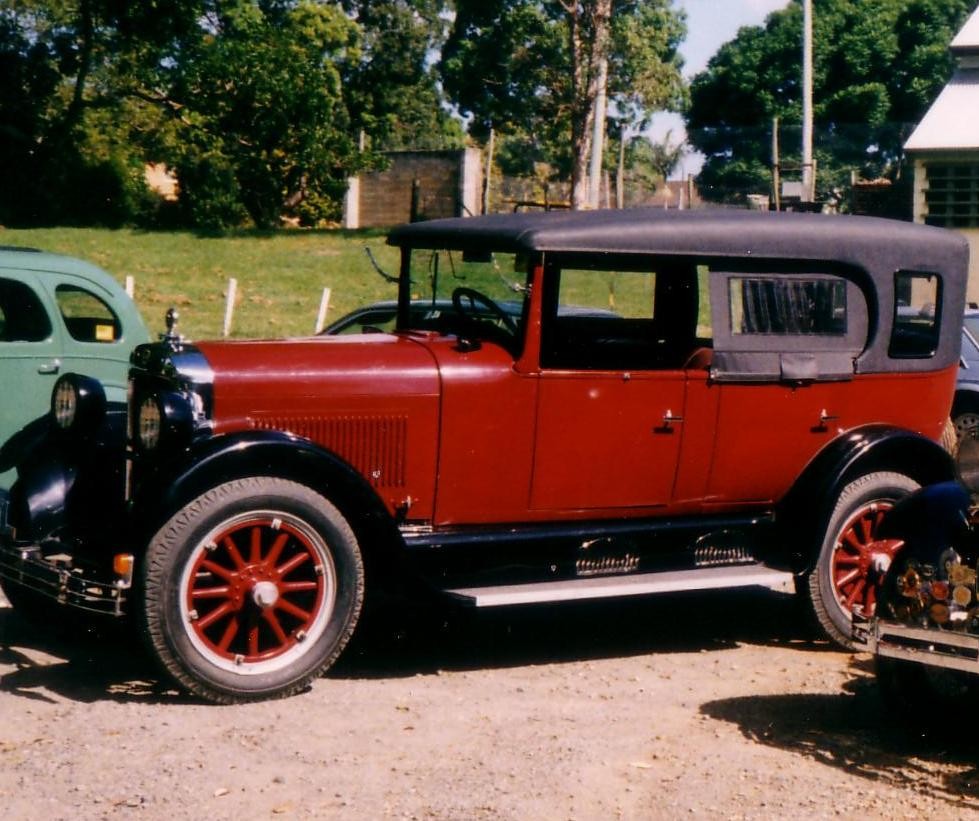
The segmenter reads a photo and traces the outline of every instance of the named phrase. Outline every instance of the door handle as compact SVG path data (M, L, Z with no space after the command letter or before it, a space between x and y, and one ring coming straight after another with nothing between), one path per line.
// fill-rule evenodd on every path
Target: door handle
M51 361L38 366L37 371L40 374L57 374L60 370L60 366L61 364L59 359L55 359Z
M828 413L826 409L822 409L820 415L819 419L821 425L825 426L827 422L833 421L837 421L840 417L837 415L833 415Z
M673 425L683 421L683 416L674 415L671 409L667 409L663 415L662 420L662 425L653 429L654 433L671 433L673 430Z
M838 415L830 414L825 408L821 410L818 423L811 430L815 433L819 433L826 432L829 428L829 423L838 421L840 417Z

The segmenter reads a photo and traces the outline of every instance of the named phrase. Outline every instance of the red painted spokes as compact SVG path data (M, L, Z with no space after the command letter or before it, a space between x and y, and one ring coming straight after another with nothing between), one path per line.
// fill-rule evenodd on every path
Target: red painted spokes
M312 640L323 628L332 609L335 592L334 574L330 552L320 536L302 521L283 514L262 514L238 516L219 527L198 547L183 578L182 594L192 642L215 662L244 673L243 665L262 663L293 654L302 643Z
M849 613L858 607L864 616L873 616L876 605L880 571L885 570L903 544L899 539L876 539L876 534L884 514L894 506L890 501L878 501L862 507L851 516L841 530L835 545L830 568L834 593L840 605Z

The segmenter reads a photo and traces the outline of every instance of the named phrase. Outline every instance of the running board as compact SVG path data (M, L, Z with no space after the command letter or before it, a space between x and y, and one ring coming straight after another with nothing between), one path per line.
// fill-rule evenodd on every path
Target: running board
M548 582L452 589L443 591L466 604L476 607L487 607L646 595L685 591L761 586L780 590L792 588L793 577L791 573L770 568L759 563L728 567L712 567L689 570L635 574L605 577L592 577Z

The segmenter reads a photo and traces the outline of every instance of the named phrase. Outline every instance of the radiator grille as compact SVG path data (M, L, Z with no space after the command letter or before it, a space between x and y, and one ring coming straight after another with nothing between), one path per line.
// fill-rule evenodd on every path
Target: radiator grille
M352 416L331 417L267 417L251 420L252 427L257 429L286 431L309 439L337 454L364 475L376 487L403 487L405 483L405 450L407 438L407 416Z

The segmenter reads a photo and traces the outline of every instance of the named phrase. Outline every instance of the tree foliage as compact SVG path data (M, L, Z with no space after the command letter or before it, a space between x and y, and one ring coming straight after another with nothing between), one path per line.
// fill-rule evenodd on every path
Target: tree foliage
M183 0L160 0L153 4L131 4L114 0L3 0L0 4L0 168L5 182L0 188L0 218L5 222L86 222L119 223L140 207L142 164L133 145L134 130L146 124L133 102L119 92L119 77L137 63L159 60L167 41L192 25L196 9Z
M971 0L814 0L814 153L818 166L818 189L822 196L844 185L852 169L868 177L900 174L903 141L948 79L954 66L947 46L974 6ZM686 122L690 143L708 158L698 180L703 195L716 200L735 199L747 191L765 192L770 187L771 122L777 116L782 124L782 162L799 162L799 130L801 122L801 59L802 5L796 0L785 9L770 14L763 26L745 27L716 53L705 70L692 79Z
M370 136L375 149L432 148L462 147L464 140L461 125L446 109L436 70L431 64L431 55L439 51L446 36L446 0L345 0L344 7L362 29L361 59L351 66L345 78L351 116Z
M236 210L243 208L257 227L275 227L291 198L297 202L310 193L336 201L348 170L357 167L357 153L342 93L341 66L348 60L357 60L358 34L356 26L336 7L303 2L287 8L262 8L246 0L236 3L223 3L182 43L180 59L163 63L153 78L155 85L133 91L171 116L173 131L163 158L177 171L184 203L196 224L215 228L235 221Z
M590 125L598 86L596 73L604 59L608 67L607 93L614 110L637 126L658 110L680 107L684 96L677 48L685 32L683 16L666 0L456 0L456 18L442 53L441 74L449 97L470 120L470 133L483 140L492 128L506 136L512 163L515 138L525 145L526 165L547 162L562 177L572 176L577 183L591 147Z
M462 144L461 130L447 113L429 58L444 36L444 0L346 0L341 4L301 0L158 0L136 4L121 0L0 0L0 172L0 220L12 222L94 222L114 224L139 218L150 206L142 176L145 161L166 161L179 175L183 214L192 224L213 228L235 225L247 218L260 227L274 226L286 211L311 221L338 214L347 175L379 160L375 151L360 152L358 134L365 131L369 148Z

